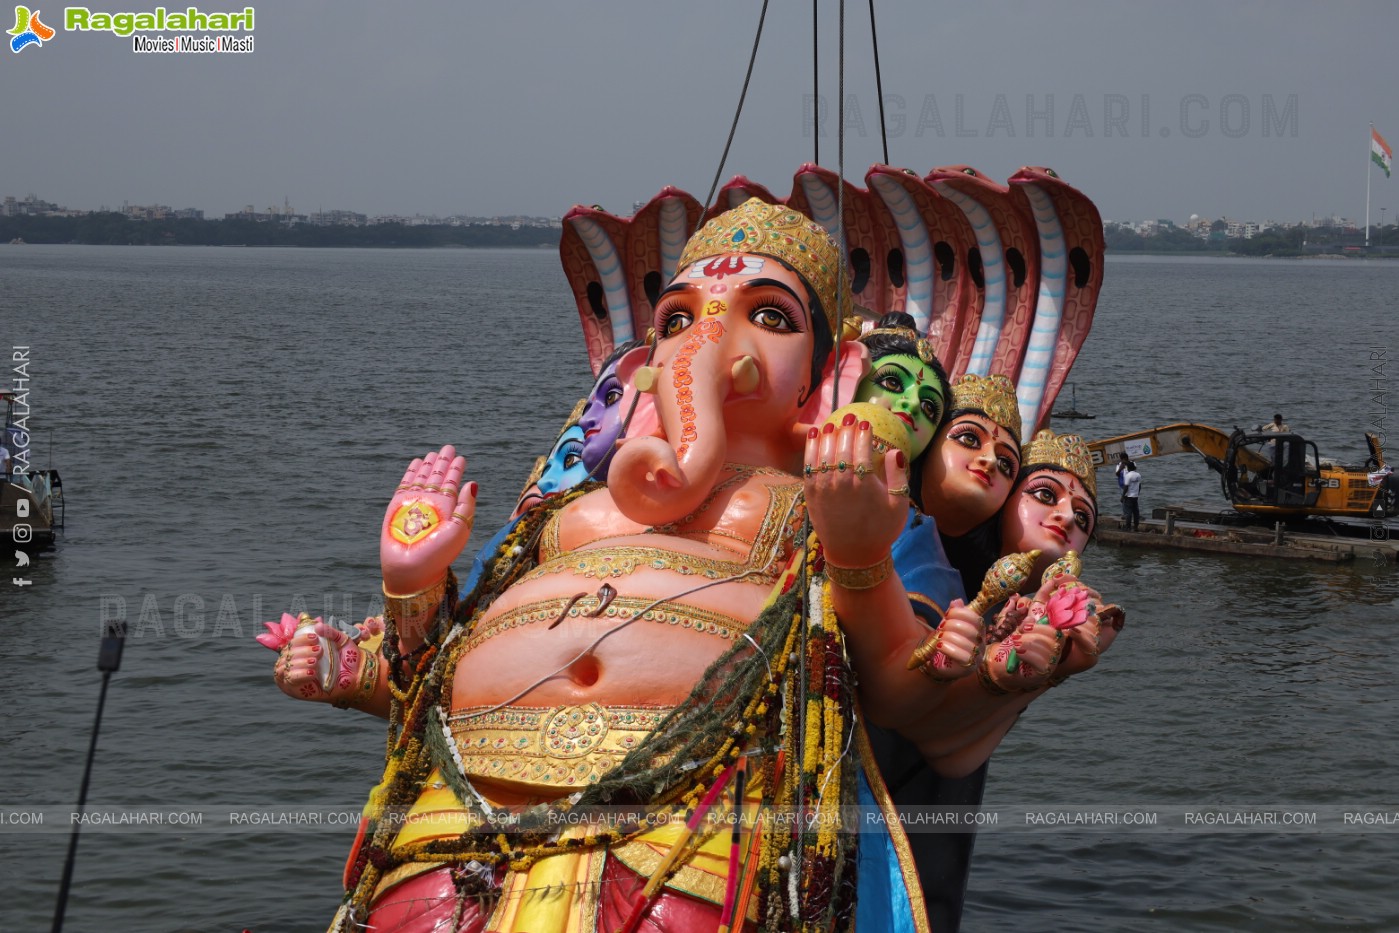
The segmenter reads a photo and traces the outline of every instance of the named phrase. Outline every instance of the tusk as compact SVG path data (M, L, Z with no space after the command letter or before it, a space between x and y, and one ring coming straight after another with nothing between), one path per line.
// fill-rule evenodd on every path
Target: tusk
M739 394L747 394L755 391L758 387L760 379L757 365L752 357L746 355L734 363L731 370L734 391Z
M660 369L656 367L642 366L635 371L632 378L632 383L639 393L655 393L659 379Z

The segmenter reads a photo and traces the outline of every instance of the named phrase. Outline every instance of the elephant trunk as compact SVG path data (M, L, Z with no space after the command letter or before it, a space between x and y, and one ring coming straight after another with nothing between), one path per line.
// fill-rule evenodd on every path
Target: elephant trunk
M732 367L722 366L722 321L711 319L698 322L685 342L655 381L656 402L667 439L643 437L628 440L615 455L609 470L608 485L617 508L629 519L651 527L676 522L698 509L716 484L727 453L726 429L722 408L742 361Z

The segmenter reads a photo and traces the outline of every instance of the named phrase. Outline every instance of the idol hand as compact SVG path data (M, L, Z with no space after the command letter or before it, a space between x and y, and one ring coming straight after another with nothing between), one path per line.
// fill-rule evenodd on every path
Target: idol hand
M462 484L467 459L456 455L453 447L448 445L411 462L389 505L381 530L380 555L385 590L397 594L415 594L440 582L468 542L474 518L477 483Z
M822 429L811 428L805 448L805 498L812 522L829 562L845 567L865 567L886 558L907 521L909 503L904 453L896 449L886 451L881 459L874 459L873 436L869 421L860 421L848 413L840 427L827 423Z

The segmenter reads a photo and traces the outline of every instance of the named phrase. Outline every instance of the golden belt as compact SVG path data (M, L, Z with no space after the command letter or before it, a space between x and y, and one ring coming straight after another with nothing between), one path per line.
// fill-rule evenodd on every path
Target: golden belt
M627 754L640 745L670 712L670 708L611 707L593 703L579 706L470 708L455 711L447 718L465 773L470 777L525 784L535 788L566 789L591 784L614 768Z

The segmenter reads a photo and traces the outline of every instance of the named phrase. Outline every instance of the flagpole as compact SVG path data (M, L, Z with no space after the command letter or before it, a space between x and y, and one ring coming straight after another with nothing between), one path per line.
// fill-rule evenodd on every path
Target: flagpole
M1369 165L1371 160L1371 150L1374 144L1374 124L1371 122L1372 137L1367 148L1367 156L1366 160L1367 168L1367 189L1365 206L1366 210L1365 233L1365 246L1368 250L1369 244L1369 221L1370 199L1370 172Z

